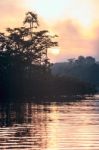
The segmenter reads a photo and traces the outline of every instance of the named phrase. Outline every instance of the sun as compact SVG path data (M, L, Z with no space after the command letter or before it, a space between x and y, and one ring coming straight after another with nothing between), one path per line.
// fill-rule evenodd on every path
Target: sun
M56 47L55 48L51 48L49 49L49 53L53 55L59 55L60 53L60 49Z

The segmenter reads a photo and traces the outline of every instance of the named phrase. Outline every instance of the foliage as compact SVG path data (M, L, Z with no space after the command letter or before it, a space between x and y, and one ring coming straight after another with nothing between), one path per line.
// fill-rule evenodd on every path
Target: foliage
M78 59L69 59L69 61L68 62L55 64L54 65L52 68L52 73L56 75L63 76L69 76L74 78L74 77L82 81L87 82L96 86L99 86L99 65L96 61L95 58L94 58L90 56L85 57L83 56L79 56Z
M0 50L2 51L2 55L8 54L9 56L16 57L21 57L22 62L30 64L35 64L42 65L42 64L47 66L49 64L49 60L47 56L47 49L54 46L57 46L57 42L53 41L53 38L55 38L55 36L50 36L47 30L38 31L34 31L35 28L38 28L38 21L37 14L31 13L33 12L28 12L27 14L26 12L26 17L24 21L24 24L27 24L26 28L25 26L18 28L10 29L12 28L7 28L7 30L8 34L6 35L2 33L0 33Z
M94 89L93 87L78 80L72 79L74 78L62 77L64 78L59 77L55 77L51 74L50 69L51 65L47 54L48 49L59 44L53 39L57 36L50 36L48 31L46 30L38 31L37 28L39 27L39 23L37 14L31 12L27 12L26 15L24 22L24 26L17 28L11 29L13 28L7 28L7 34L1 33L0 34L0 97L5 98L29 97L35 97L50 96L57 95L55 96L62 95L79 94L94 93Z

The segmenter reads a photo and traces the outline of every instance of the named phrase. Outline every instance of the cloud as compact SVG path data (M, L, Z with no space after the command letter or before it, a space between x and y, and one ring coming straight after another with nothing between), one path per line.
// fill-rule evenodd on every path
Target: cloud
M4 32L7 27L11 27L11 28L19 26L23 26L22 25L25 15L25 13L29 11L28 7L27 9L26 7L25 0L16 0L18 1L10 0L2 0L4 1L0 1L0 31L3 31ZM47 29L48 27L48 26L43 18L38 15L40 26L39 28L42 29Z
M52 30L56 35L57 33L59 37L58 39L60 51L60 54L56 56L49 54L50 57L52 61L63 61L67 59L67 58L76 57L80 55L84 55L84 56L88 55L92 55L96 57L97 58L99 58L99 23L98 19L99 9L99 4L98 0L83 0L82 6L80 1L78 0L74 0L68 1L68 4L65 0L63 1L67 4L66 7L66 13L64 13L63 18L60 17L54 21L49 21L49 22L44 19L45 14L46 15L54 15L54 14L53 10L52 12L48 11L48 14L46 12L43 17L41 13L38 15L40 22L40 29L45 29ZM1 0L0 3L0 30L3 31L8 27L10 27L21 26L26 12L29 10L26 10L30 8L25 6L30 2L29 6L31 5L35 6L33 4L34 0L28 0L30 1L24 0L16 0L18 1L10 0ZM83 26L83 23L89 23L85 21L87 20L88 22L88 17L92 21L91 23L89 19L90 24L94 21L96 26L97 24L97 28L95 25L93 29L89 26L88 26L87 30L78 23L79 21ZM38 10L41 8L40 1L41 0L37 0L39 1L36 6ZM87 12L88 8L90 8L88 12L90 12L89 14L85 13ZM66 20L67 16L72 19L70 19ZM93 36L89 37L91 36L88 34L93 34ZM44 7L42 7L42 12L44 9ZM63 5L62 3L62 8L60 9L63 9ZM48 16L45 17L46 18L48 18ZM88 28L90 28L90 32L89 30ZM28 1L27 2L27 3L24 2ZM78 20L78 22L77 22L77 18ZM55 22L55 21L57 21L59 22ZM77 4L75 5L72 4ZM86 10L85 12L83 11ZM86 20L85 19L86 16Z
M90 55L95 56L97 55L97 48L99 48L98 44L99 42L99 36L94 35L94 36L90 38L90 37L87 33L85 37L85 34L83 32L84 30L78 23L73 20L66 20L59 23L59 21L53 28L54 32L56 32L59 36L58 40L60 49L61 49L60 55L56 58L55 56L55 60L59 60L63 61L67 59L68 58L74 57L78 57L80 55L86 56ZM89 32L93 32L92 30ZM99 33L99 30L98 31ZM97 34L97 31L96 32ZM54 61L54 58L53 59Z
M22 17L25 11L25 10L22 4L23 0L19 1L21 0L17 0L17 2L12 0L2 0L4 1L0 1L0 23L1 27L0 25L0 30L3 30L9 26L14 26L20 24L21 20Z
M23 6L24 5L21 5L23 1L24 0L21 0L21 2L18 0L16 1L18 2L16 2L12 0L2 0L4 1L0 1L0 15L1 17L6 16L12 16L17 14L18 12L18 14L22 12ZM22 11L19 11L20 10Z
M99 26L95 28L94 31L94 38L92 44L92 45L94 52L95 57L99 60Z

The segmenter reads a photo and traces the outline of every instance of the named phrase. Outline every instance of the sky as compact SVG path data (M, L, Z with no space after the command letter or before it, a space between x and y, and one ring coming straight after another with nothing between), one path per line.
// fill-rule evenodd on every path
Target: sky
M52 62L63 61L65 61L70 58L76 58L80 55L87 56L89 55L95 57L98 61L99 57L99 0L15 0L17 1L11 0L1 0L0 3L0 32L4 32L7 27L11 27L22 26L22 22L24 18L27 11L32 11L38 14L41 26L40 29L45 29L49 30L51 34L57 34L58 36L57 40L59 44L59 46L48 50L49 57Z

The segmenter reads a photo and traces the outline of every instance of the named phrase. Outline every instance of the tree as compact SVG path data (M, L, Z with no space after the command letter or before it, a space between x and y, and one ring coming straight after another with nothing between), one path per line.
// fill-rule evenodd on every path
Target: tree
M90 64L89 65L95 64L95 58L91 57L92 56L87 56L86 59L86 64Z
M28 23L29 25L30 30L31 29L36 28L39 26L37 14L32 12L27 12L26 15L25 19L23 23L25 24Z
M53 40L56 36L50 36L48 31L46 30L39 31L37 28L39 27L38 18L37 14L31 12L27 12L25 17L24 24L22 27L14 28L7 28L7 32L5 33L0 33L0 90L5 92L4 96L5 95L17 95L17 93L20 95L22 91L27 91L29 90L29 95L30 93L30 89L34 89L36 93L38 88L37 84L39 84L42 80L43 76L49 72L50 64L47 54L47 49L57 45L57 44L58 43Z
M10 29L12 28L7 28L8 35L7 36L1 33L0 38L0 47L1 51L10 51L12 55L21 55L23 60L26 64L26 62L31 64L44 65L47 67L49 63L49 60L47 54L47 49L53 47L53 46L57 46L57 41L56 43L53 39L57 36L50 36L48 31L46 30L38 31L34 31L34 28L38 28L39 25L38 20L37 14L31 12L27 12L26 15L24 22L24 26L26 24L28 26L25 26L18 28Z
M71 65L75 63L75 58L70 58L69 60L68 58L68 63Z

